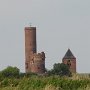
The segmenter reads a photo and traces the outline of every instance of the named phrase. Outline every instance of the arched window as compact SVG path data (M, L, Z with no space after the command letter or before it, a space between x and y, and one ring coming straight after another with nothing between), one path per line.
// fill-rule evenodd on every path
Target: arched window
M68 59L67 64L70 68L71 64L71 61L69 60Z

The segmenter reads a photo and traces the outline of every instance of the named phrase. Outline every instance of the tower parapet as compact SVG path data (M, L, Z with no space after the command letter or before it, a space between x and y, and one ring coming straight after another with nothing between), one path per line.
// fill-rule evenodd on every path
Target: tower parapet
M32 54L32 55L30 63L31 68L31 72L35 73L39 73L40 74L45 72L45 53L43 52L39 53L36 53Z

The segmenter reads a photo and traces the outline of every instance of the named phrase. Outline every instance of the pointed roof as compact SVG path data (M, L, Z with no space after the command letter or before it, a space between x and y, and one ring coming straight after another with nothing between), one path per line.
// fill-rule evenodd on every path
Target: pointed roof
M72 53L70 49L68 49L64 57L62 58L65 59L75 59L75 57Z

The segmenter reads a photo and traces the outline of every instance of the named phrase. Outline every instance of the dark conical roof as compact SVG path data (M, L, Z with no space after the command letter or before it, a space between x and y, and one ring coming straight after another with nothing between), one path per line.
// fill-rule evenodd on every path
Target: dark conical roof
M72 53L70 49L68 49L64 57L62 58L65 59L75 59L75 57Z

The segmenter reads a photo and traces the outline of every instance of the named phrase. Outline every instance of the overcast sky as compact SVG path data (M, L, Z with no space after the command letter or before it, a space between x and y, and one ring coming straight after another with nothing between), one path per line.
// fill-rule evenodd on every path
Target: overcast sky
M68 48L70 48L72 52L77 59L77 72L82 73L90 73L90 27L90 0L0 0L0 71L8 66L15 66L19 68L20 68L21 72L24 72L25 64L24 66L25 58L25 52L24 37L24 27L30 25L31 22L32 24L32 26L36 26L37 28L37 42L38 52L44 51L46 54L46 67L47 69L51 69L52 68L54 63L61 63L62 61L62 59L66 52Z

